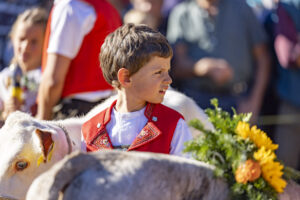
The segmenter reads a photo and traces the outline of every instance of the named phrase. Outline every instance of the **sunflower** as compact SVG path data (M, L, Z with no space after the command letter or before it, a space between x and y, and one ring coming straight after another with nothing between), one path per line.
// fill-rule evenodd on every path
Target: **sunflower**
M272 150L268 149L267 150L264 146L260 148L258 148L260 149L253 154L255 155L253 155L256 160L259 161L260 165L265 164L265 163L273 161L276 157L276 155Z
M250 132L250 127L248 123L240 121L239 121L237 126L236 129L236 133L244 139L246 139L249 137L251 130Z
M271 139L268 137L266 133L259 129L255 126L251 127L251 130L249 124L245 122L239 121L237 126L236 129L236 133L244 139L248 138L255 143L255 145L259 148L263 146L264 146L268 149L274 150L278 148L278 146L277 144L273 144Z
M263 178L278 192L281 193L285 187L287 183L283 178L282 180L283 171L282 173L283 168L283 164L282 166L279 162L273 161L276 157L275 153L271 150L264 147L261 147L259 150L254 153L254 157L259 163L260 164Z

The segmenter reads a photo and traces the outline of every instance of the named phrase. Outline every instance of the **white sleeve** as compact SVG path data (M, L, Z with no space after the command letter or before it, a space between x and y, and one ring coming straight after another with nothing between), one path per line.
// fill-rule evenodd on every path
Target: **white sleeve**
M191 157L189 155L185 154L182 153L182 152L185 147L184 148L184 143L187 141L192 140L192 135L188 126L184 119L180 119L177 124L172 140L171 145L171 149L170 154L175 155L187 157Z
M62 55L72 59L76 56L80 48L82 42L85 35L89 33L92 29L96 20L96 14L93 7L81 1L62 0L55 5L52 15L51 24L51 30L47 52L50 53L54 53Z

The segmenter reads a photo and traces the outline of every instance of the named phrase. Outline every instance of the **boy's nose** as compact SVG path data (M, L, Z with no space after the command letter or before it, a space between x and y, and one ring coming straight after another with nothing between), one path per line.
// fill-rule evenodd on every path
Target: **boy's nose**
M165 82L170 85L172 83L172 79L169 74L168 72L165 79Z

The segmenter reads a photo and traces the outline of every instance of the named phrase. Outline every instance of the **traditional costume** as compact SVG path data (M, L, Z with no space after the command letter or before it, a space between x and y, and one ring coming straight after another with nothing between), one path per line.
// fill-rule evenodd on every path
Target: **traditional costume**
M142 109L136 112L124 113L118 113L114 108L116 100L110 107L104 110L86 122L82 127L82 131L85 147L87 151L94 151L108 149L115 149L122 148L128 151L143 151L159 153L172 154L181 155L183 148L183 143L193 138L190 133L186 123L183 118L183 116L176 111L161 104L153 104L149 103Z

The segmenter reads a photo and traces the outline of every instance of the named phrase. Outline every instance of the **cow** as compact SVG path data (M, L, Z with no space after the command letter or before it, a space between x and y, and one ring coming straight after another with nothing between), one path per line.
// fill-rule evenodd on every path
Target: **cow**
M227 185L223 180L214 178L213 167L198 161L181 157L162 154L157 154L146 152L123 152L112 150L89 153L80 153L76 152L66 157L61 161L56 164L49 170L34 180L28 192L26 199L29 200L35 199L52 200L62 199L67 200L79 200L83 199L96 200L100 199L119 200L132 200L136 199L141 200L191 200L195 199L212 200L228 200L229 194Z
M112 103L117 98L113 96L106 101L92 109L87 115L80 117L57 121L50 121L38 120L25 113L19 112L12 113L7 119L4 125L0 130L0 196L8 197L18 199L24 199L29 186L36 177L50 168L54 164L73 151L77 150L81 150L81 127L84 122L89 119ZM192 99L181 93L174 90L167 90L163 104L175 109L183 115L187 121L194 118L200 119L206 128L213 129L212 125L208 120L202 109L198 107ZM199 132L192 130L195 137Z
M213 174L214 167L198 161L181 157L162 154L158 154L142 152L119 152L111 149L111 151L101 152L85 153L75 152L66 157L36 179L31 186L27 195L27 200L37 199L50 200L64 199L65 200L79 200L83 199L96 200L100 199L119 200L131 200L135 199L144 200L191 200L195 199L210 200L224 200L229 199L229 188L223 179L215 178ZM300 186L296 183L290 180L284 192L278 195L278 200L300 200Z

